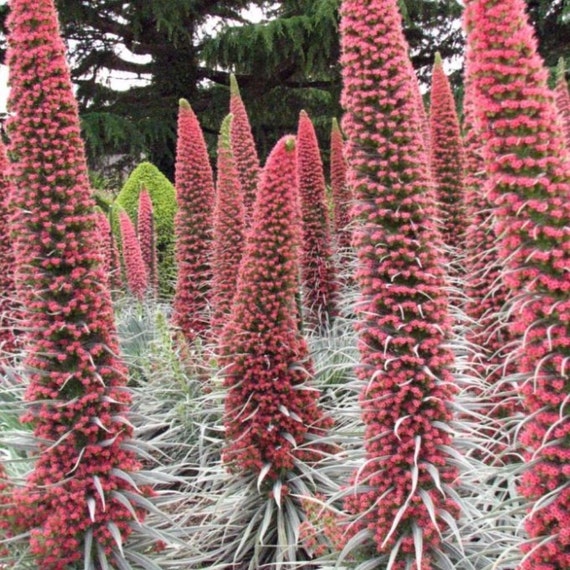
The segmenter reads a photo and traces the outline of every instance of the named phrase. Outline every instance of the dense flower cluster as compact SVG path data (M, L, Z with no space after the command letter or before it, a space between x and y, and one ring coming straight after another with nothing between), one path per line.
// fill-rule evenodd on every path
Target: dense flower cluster
M444 71L441 56L437 54L433 69L432 80L430 115L431 167L441 214L441 231L444 242L450 247L457 248L461 245L463 233L465 229L464 190L463 172L464 164L463 148L458 117L456 111L454 98L449 81Z
M330 153L330 172L331 188L334 206L334 224L339 250L344 251L350 247L351 243L351 233L348 227L351 219L350 210L352 203L352 198L350 189L347 182L347 166L344 154L344 142L342 133L337 120L333 119L332 123Z
M120 255L111 228L109 220L106 214L101 211L96 211L97 221L97 232L103 256L103 263L104 271L107 276L109 284L113 291L120 290L122 286Z
M202 130L195 114L186 100L181 99L179 108L175 182L178 204L178 211L175 218L176 252L178 267L178 276L173 304L173 321L181 330L187 340L191 342L206 329L209 320L205 313L208 303L211 276L210 259L212 235L212 217L215 195L213 175Z
M9 357L15 347L15 327L17 319L15 281L14 269L15 265L15 257L13 240L9 230L11 217L13 216L13 209L11 203L12 186L9 176L9 166L4 145L0 139L0 225L1 229L0 234L0 362Z
M144 297L148 288L148 276L139 240L136 234L134 226L131 219L125 211L122 209L119 213L119 219L122 249L123 263L127 285L131 293L141 301Z
M465 157L465 174L466 228L464 236L465 252L465 288L467 299L465 311L471 322L466 338L472 348L469 355L470 365L480 378L484 379L488 391L485 395L480 390L480 396L485 398L486 415L490 418L493 431L500 428L500 420L512 418L521 406L517 395L506 395L508 384L502 382L503 378L517 371L507 356L511 339L505 320L504 308L509 294L502 282L501 274L505 265L498 255L496 246L497 238L494 229L495 218L493 208L487 197L488 183L483 156L483 144L475 110L475 94L472 84L467 80L463 105L464 113L463 129ZM508 444L509 430L503 430L500 438L490 434L490 439L496 440L493 448L495 454L504 450Z
M216 200L214 210L214 235L212 257L212 292L211 296L212 310L212 319L211 326L214 334L219 333L226 322L230 313L233 299L235 295L238 272L244 248L245 232L245 213L243 195L233 154L230 140L233 123L233 117L230 113L225 119L221 127L218 147Z
M560 58L557 70L557 76L555 90L555 99L557 108L564 132L567 147L570 147L570 93L566 77L566 73L564 59Z
M344 0L341 10L342 59L344 84L342 103L346 110L344 129L348 137L349 182L355 191L357 221L354 240L359 260L357 279L361 288L359 335L361 363L357 373L364 384L361 399L367 461L354 478L355 489L345 504L357 516L352 530L367 527L373 534L378 552L393 555L393 569L416 567L416 553L420 549L422 569L432 568L432 552L441 546L440 530L447 528L446 516L457 516L457 506L445 491L458 475L443 448L452 442L446 426L452 420L449 405L454 396L453 378L449 369L454 357L446 343L450 328L442 260L438 251L442 241L434 225L434 206L428 201L431 179L423 139L413 75L396 0Z
M546 503L527 517L526 529L535 542L527 544L528 556L521 569L553 570L570 567L570 541L568 537L570 502L568 479L570 471L570 420L567 409L569 379L570 335L570 207L570 169L561 124L557 118L553 95L547 85L547 71L537 51L536 41L527 17L524 0L469 0L466 4L465 22L468 38L470 80L474 83L477 95L477 107L485 141L485 158L490 181L489 198L495 206L499 253L506 262L505 285L516 293L510 307L513 318L511 334L521 342L515 356L518 370L525 379L521 387L529 416L520 441L527 449L528 467L521 482L520 491L529 501L537 501L553 493ZM547 543L537 543L548 537Z
M139 203L137 221L137 234L143 261L146 269L148 283L151 289L156 292L158 288L158 268L156 244L156 235L154 223L153 205L148 191L143 187L139 194Z
M231 74L230 79L230 88L231 92L230 103L230 112L233 116L231 135L232 150L234 155L244 198L246 221L246 228L250 225L254 201L256 196L260 172L260 163L248 116L243 102L235 76Z
M301 111L299 120L297 144L298 179L302 218L302 276L304 287L304 302L306 309L306 320L311 323L325 325L331 321L336 314L336 300L337 290L336 273L332 258L330 235L326 197L326 186L317 137L312 123L306 112Z
M224 461L237 471L260 473L265 469L265 483L271 483L293 468L295 458L306 460L314 459L314 452L307 443L307 434L320 434L330 425L317 406L319 392L310 387L312 368L306 343L298 331L296 295L298 290L300 229L299 200L296 179L295 138L288 136L281 139L268 157L254 209L252 223L239 273L237 291L230 320L223 332L221 361L227 371L225 382L228 389L224 420L227 438Z
M87 540L107 554L110 564L118 550L113 535L118 533L125 542L132 530L133 516L115 494L126 490L139 493L119 474L139 469L133 453L122 446L133 435L125 416L130 397L126 389L126 368L117 356L119 350L110 296L103 271L101 254L97 246L96 224L76 106L53 0L13 0L10 5L8 55L11 88L9 130L14 188L13 203L17 210L12 228L17 242L18 290L27 309L25 369L29 382L26 394L29 409L22 421L32 422L40 452L26 486L17 490L17 505L12 514L15 531L29 530L31 549L41 570L64 570L81 559Z

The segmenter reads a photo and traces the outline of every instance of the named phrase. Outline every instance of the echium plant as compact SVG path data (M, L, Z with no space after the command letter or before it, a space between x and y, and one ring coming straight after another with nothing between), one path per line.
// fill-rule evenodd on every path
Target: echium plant
M236 295L230 319L224 330L222 339L223 363L227 368L225 383L228 389L225 405L225 420L227 443L223 459L232 469L246 473L264 473L265 486L270 487L293 467L296 458L310 459L312 455L307 440L308 435L322 433L329 423L317 406L319 392L307 386L313 373L307 346L298 329L296 296L298 287L300 231L300 218L296 180L295 138L288 136L280 140L269 156L253 211L254 215L239 273Z
M9 174L9 165L4 144L0 140L0 225L1 229L0 234L0 363L9 362L11 353L15 350L15 340L16 322L18 318L16 306L16 295L14 270L15 266L15 248L10 231L10 222L13 215L13 208L11 204L12 185Z
M101 211L96 211L97 221L97 233L99 238L99 242L103 256L103 267L112 291L117 291L121 289L122 284L120 256L107 214Z
M462 245L462 237L465 227L464 165L464 155L459 123L451 86L443 68L443 62L438 52L433 66L430 114L431 167L441 214L441 231L444 243L456 251Z
M301 273L304 286L304 303L306 308L305 317L310 324L325 326L333 320L337 312L336 303L337 290L336 273L332 256L327 206L325 198L326 186L318 142L314 127L306 111L301 111L299 120L297 140L297 159L298 179L302 218L302 236Z
M29 383L26 392L27 412L21 420L32 424L39 452L33 469L24 486L17 491L15 508L11 512L12 533L29 531L29 545L40 569L63 570L80 563L82 567L129 567L126 557L129 535L145 515L130 499L140 497L143 490L132 483L140 466L128 445L133 432L126 418L131 395L126 391L126 369L118 355L118 344L111 301L97 244L96 223L76 105L53 0L12 0L10 8L7 58L10 72L9 129L16 214L13 229L18 246L16 254L18 289L26 309L24 372Z
M178 276L173 304L173 321L181 330L187 341L191 342L207 328L208 318L205 313L208 303L211 276L210 259L212 236L212 217L215 195L213 175L203 134L197 118L186 99L181 99L179 109L175 180L178 208L175 220L176 248L176 257L178 265Z
M224 120L221 127L218 146L216 198L214 210L213 232L212 267L212 291L211 295L212 313L211 327L214 334L218 334L226 322L230 313L233 299L235 295L238 272L244 249L245 233L245 210L242 190L232 150L230 139L230 134L233 123L233 117L230 113Z
M442 534L459 512L451 490L458 472L449 455L451 407L454 396L453 378L449 368L455 358L446 343L450 330L440 236L434 225L434 205L429 202L431 180L415 93L414 78L396 0L344 0L341 9L342 62L344 85L341 101L346 111L343 127L348 137L349 182L355 193L355 242L359 263L356 276L360 289L358 333L361 362L357 372L363 386L360 399L365 430L366 463L353 476L353 488L346 500L346 506L353 515L352 532L361 531L367 545L378 552L377 567L432 569L440 567L438 557L446 556Z
M131 219L125 211L121 210L119 213L119 221L121 237L123 263L127 285L131 293L139 300L143 300L149 286L147 268L144 261L140 243Z
M561 124L557 118L553 95L547 84L548 73L537 51L536 41L522 0L467 0L464 24L468 35L469 73L477 94L477 108L485 144L484 151L490 184L488 195L495 208L499 253L506 262L504 284L516 294L507 307L513 319L510 332L520 343L512 356L522 379L520 386L527 412L520 442L526 450L526 469L519 486L520 493L530 502L525 527L531 540L522 546L526 554L520 569L556 570L570 567L570 489L568 483L570 468L569 368L570 352L570 205L570 165Z
M342 253L347 250L351 244L351 232L348 227L351 219L350 210L352 203L351 191L348 185L347 178L347 165L344 153L344 142L343 135L337 120L333 118L331 132L330 155L330 176L331 186L334 208L334 225L338 247Z
M570 93L566 77L566 72L564 59L560 58L557 69L557 73L555 91L555 97L556 105L563 128L567 146L570 147Z
M230 112L233 116L231 135L231 143L235 161L244 198L246 221L246 227L249 227L260 174L260 163L247 112L241 96L236 78L232 73L230 77Z
M143 186L139 194L139 203L137 219L137 234L142 256L147 274L147 280L150 287L156 293L158 289L158 268L156 244L156 236L152 201L148 192Z
M501 278L504 262L499 258L496 246L497 240L494 225L494 209L487 196L488 182L483 155L483 142L476 114L474 89L471 81L465 81L463 136L465 154L464 167L466 229L464 234L465 256L465 288L467 297L465 311L471 322L466 338L472 347L469 360L474 372L484 379L491 392L489 396L494 405L487 414L494 419L511 417L518 406L518 397L514 394L509 396L502 380L515 370L507 360L510 338L503 311L508 294ZM491 446L497 450L497 442Z

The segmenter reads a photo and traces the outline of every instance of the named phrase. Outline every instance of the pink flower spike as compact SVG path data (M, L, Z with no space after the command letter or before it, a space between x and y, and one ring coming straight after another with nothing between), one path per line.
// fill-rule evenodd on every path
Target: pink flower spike
M213 175L203 134L197 118L186 99L181 99L179 108L175 184L177 194L178 208L175 220L176 256L178 267L178 275L173 305L173 323L181 329L186 340L190 343L207 328L208 320L206 313L210 291L211 270L210 265L210 257L212 236L212 217L215 195Z

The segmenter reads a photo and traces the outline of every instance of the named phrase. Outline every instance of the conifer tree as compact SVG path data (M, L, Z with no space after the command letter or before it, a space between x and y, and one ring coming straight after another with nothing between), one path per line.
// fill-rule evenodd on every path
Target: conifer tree
M312 122L306 112L301 111L300 115L297 140L298 182L299 186L302 217L302 268L301 272L304 286L304 303L306 307L306 319L313 324L324 326L332 321L336 313L336 300L337 290L336 273L332 258L327 205L325 199L326 187L318 142Z
M555 94L556 104L560 118L564 131L567 146L570 147L570 94L566 78L564 58L560 58L557 70L557 74L555 90Z
M79 565L108 567L118 565L136 519L145 518L140 508L131 506L125 492L135 497L142 491L128 482L140 467L127 445L133 432L125 417L131 397L126 390L126 368L118 356L119 350L110 296L102 269L102 258L97 247L96 224L76 106L53 0L13 0L10 5L8 55L11 90L9 128L16 213L13 228L17 244L18 290L27 309L25 335L28 410L22 421L32 423L39 453L25 486L17 490L16 505L10 517L16 531L30 531L30 547L40 569L59 570Z
M344 84L342 103L346 110L344 129L348 137L349 182L355 193L357 223L354 241L360 261L356 276L361 290L358 327L361 362L357 373L364 386L360 398L365 429L366 464L354 475L354 492L347 498L346 507L356 516L351 529L368 531L380 558L378 565L390 562L393 568L438 568L435 561L443 547L440 533L448 527L447 519L456 517L459 511L450 491L458 472L444 448L452 443L447 427L452 417L450 406L454 396L453 378L449 369L454 357L446 343L450 330L444 273L440 253L441 239L434 225L434 208L430 201L431 180L417 103L415 79L403 33L396 0L344 0L341 9L342 60Z
M210 290L211 269L210 258L212 235L212 217L215 195L213 175L203 134L195 114L186 100L181 99L179 109L175 186L177 191L178 209L175 221L176 245L176 255L178 266L178 276L173 305L173 321L181 330L187 341L191 342L206 329L208 322L206 312Z
M258 185L260 170L260 163L247 112L241 96L236 78L232 73L230 77L230 112L233 116L231 134L232 150L236 164L243 193L247 228L249 225Z
M444 71L441 57L438 52L433 68L430 113L431 167L442 218L441 231L444 243L457 251L462 242L462 236L465 229L464 192L464 156L460 128L451 86Z
M227 320L231 310L231 305L236 292L237 276L244 248L245 232L245 209L242 190L231 146L231 129L233 125L233 115L229 114L223 121L220 132L218 150L216 198L214 210L212 263L212 322L211 326L215 334L220 332Z
M337 243L340 250L344 251L350 247L351 233L348 227L350 222L351 192L347 180L347 166L344 154L344 142L342 133L337 120L333 119L332 124L330 154L330 175L331 185L334 207L334 225L337 238Z
M468 35L469 73L477 94L477 109L485 143L484 152L490 184L488 195L494 205L500 257L507 263L503 277L506 287L516 293L507 308L514 319L509 331L519 344L512 355L521 379L520 387L528 414L519 441L526 450L526 468L518 490L531 503L525 526L531 540L523 546L527 555L519 569L555 570L570 567L569 525L570 491L568 487L570 424L567 407L570 324L570 201L570 165L561 124L558 119L552 91L547 86L547 71L537 51L536 41L522 0L468 0L466 4L465 25Z

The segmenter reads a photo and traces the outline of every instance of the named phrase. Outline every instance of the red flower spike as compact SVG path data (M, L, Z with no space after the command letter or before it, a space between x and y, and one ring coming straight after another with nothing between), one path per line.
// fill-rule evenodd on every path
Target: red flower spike
M119 349L112 306L97 242L95 206L91 196L77 110L53 0L11 0L8 23L8 60L11 86L9 105L11 116L8 122L14 191L12 200L16 211L13 224L19 292L27 309L25 331L28 412L21 420L33 423L40 453L25 486L14 491L15 507L7 516L14 522L13 533L30 531L30 547L41 570L59 570L80 564L87 533L109 554L109 565L116 565L110 549L114 542L108 526L114 524L125 543L132 531L133 514L111 493L127 489L132 493L140 492L115 474L118 469L128 473L140 469L134 455L123 446L132 437L132 430L124 419L131 398L126 390L126 367L117 356ZM90 516L89 501L95 501L96 511Z
M560 58L557 70L557 79L555 89L555 96L556 104L563 128L567 146L570 148L570 94L566 78L564 58Z
M105 213L98 211L97 216L98 235L103 256L103 266L110 286L113 291L120 290L122 287L121 270L120 255L116 244L114 238L109 220Z
M139 300L143 300L148 288L148 278L147 269L144 261L140 243L135 231L133 223L127 213L123 209L119 213L119 221L122 247L123 263L128 287L132 294Z
M306 442L308 434L320 434L331 425L317 406L318 391L299 388L309 382L313 373L307 345L298 330L296 296L298 291L300 227L299 200L296 181L295 137L288 136L281 139L268 157L253 212L253 219L239 273L237 290L230 319L222 334L222 367L228 371L225 380L228 391L226 399L224 423L226 428L227 445L223 455L224 460L233 471L259 474L265 467L268 471L264 481L268 489L273 488L271 484L292 469L295 458L313 462L318 457Z
M233 116L231 135L232 150L234 155L244 198L246 221L246 228L250 225L253 207L259 181L260 169L260 163L248 116L243 102L235 76L230 74L230 112Z
M208 303L211 276L210 259L212 232L212 216L215 194L213 175L202 130L195 114L186 100L181 99L179 108L175 182L177 194L178 208L175 220L176 252L178 267L178 276L173 305L173 321L181 330L186 340L190 343L207 328L208 319L205 313Z
M330 173L332 193L334 205L334 224L338 246L341 251L345 251L349 249L351 245L351 232L348 228L351 220L350 211L352 198L350 189L347 180L347 167L346 160L344 156L344 143L343 136L336 118L332 122L330 156Z
M522 379L521 388L528 414L520 442L527 450L527 467L518 490L532 503L549 498L526 518L526 529L532 541L523 545L527 556L519 570L570 568L570 543L567 539L569 526L570 492L567 485L570 468L570 420L566 406L569 389L567 364L570 344L570 227L570 169L564 135L558 118L553 95L547 84L548 73L537 51L536 41L522 0L467 0L464 24L468 33L469 81L473 82L477 98L478 117L481 122L487 171L490 181L488 195L495 208L499 253L506 263L505 286L516 293L508 308L513 316L510 333L521 344L512 356Z
M372 532L378 553L395 555L392 567L399 570L416 565L416 549L422 548L421 569L434 569L432 552L442 547L440 531L449 526L440 512L458 516L458 506L434 486L434 468L444 488L453 485L458 473L443 448L452 444L446 427L453 417L449 406L455 394L450 368L454 357L447 344L451 328L442 259L439 254L441 239L434 225L434 209L430 201L431 179L422 134L422 123L418 111L415 81L396 0L345 0L341 7L341 43L344 86L341 100L346 111L343 127L348 137L349 182L355 193L354 215L359 222L353 239L360 261L356 276L361 290L358 330L361 359L358 375L365 386L361 394L362 417L366 425L365 436L366 464L355 476L355 485L362 481L366 489L356 488L346 502L347 509L358 516L351 526L352 533L367 527ZM413 536L422 533L422 542Z
M431 167L438 201L441 211L442 223L441 230L444 243L453 248L459 248L462 243L462 236L466 225L464 205L464 154L458 118L450 83L443 69L441 57L438 52L435 59L432 78L430 115Z
M11 204L13 189L9 174L10 167L7 159L5 146L0 139L0 226L2 230L0 234L0 362L8 362L16 344L15 331L16 321L21 318L16 307L16 290L14 270L15 264L14 244L9 229L12 217L14 213Z
M297 145L298 179L301 203L303 236L302 241L302 276L304 287L304 303L307 309L306 318L311 323L324 326L332 321L336 314L336 299L337 291L336 274L332 259L326 196L326 186L317 138L312 122L305 111L301 111L298 128Z
M467 334L468 343L480 350L470 351L470 364L489 386L493 387L507 375L515 372L512 363L505 363L505 347L510 346L511 338L502 316L508 293L501 281L501 274L504 269L504 263L498 256L496 248L497 238L494 229L495 218L493 208L487 197L488 182L483 155L483 143L476 116L474 88L468 79L465 83L465 94L463 103L464 117L463 125L465 158L465 190L467 225L464 241L467 254L465 260L465 276L467 300L465 311L473 324ZM502 418L511 418L519 409L518 399L505 398L499 386L495 397L490 398L494 405L490 412L496 427ZM497 453L502 449L494 448Z
M155 294L158 290L158 267L157 262L156 239L154 223L153 205L149 194L147 190L142 187L139 197L139 202L137 224L137 234L142 256L146 270L147 276L147 280Z
M220 333L230 314L232 301L235 295L238 272L244 248L245 228L245 213L242 190L232 150L230 137L233 124L233 115L229 114L222 124L219 138L217 172L218 172L216 200L214 211L214 234L212 258L212 287L211 300L213 313L211 327L215 335Z

